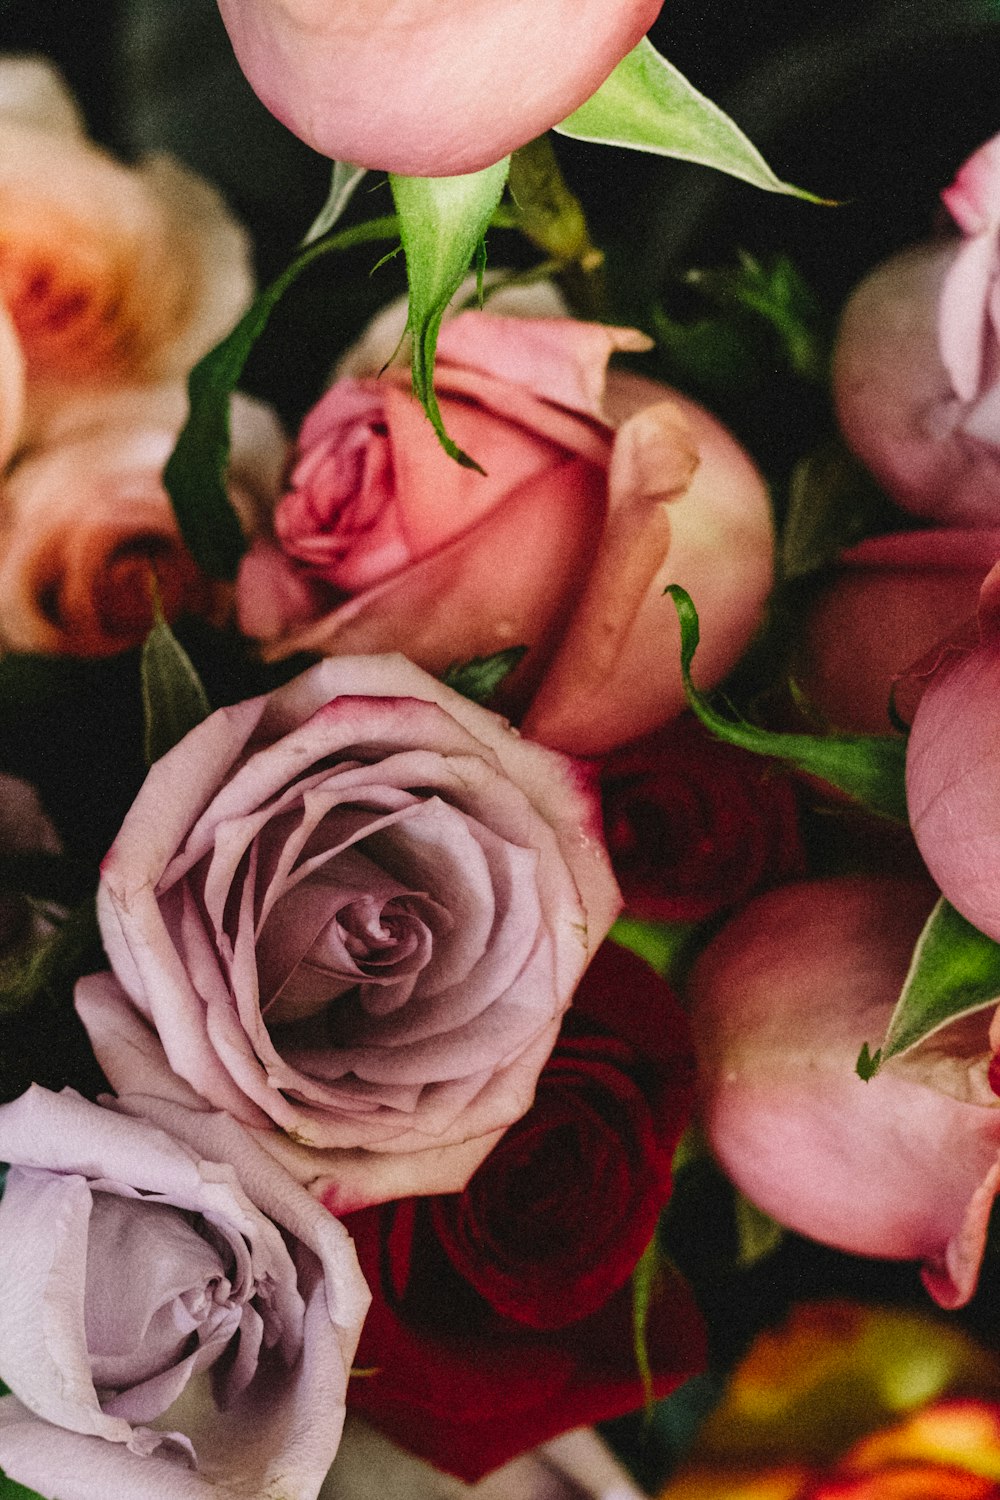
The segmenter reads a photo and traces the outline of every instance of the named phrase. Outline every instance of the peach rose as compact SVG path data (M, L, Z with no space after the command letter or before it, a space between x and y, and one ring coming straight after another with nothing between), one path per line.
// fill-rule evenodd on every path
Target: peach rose
M153 158L135 168L117 162L84 137L73 102L53 70L12 59L0 66L0 300L7 306L22 341L31 377L48 381L132 382L181 375L228 330L252 294L248 239L210 185L168 158Z
M195 613L212 616L225 608L229 593L200 573L183 543L160 476L184 418L187 403L180 384L123 391L57 409L40 449L27 451L0 488L0 638L9 649L86 656L109 655L142 641L151 623L153 576L167 617ZM239 396L234 403L234 459L230 481L232 497L251 527L276 492L284 460L285 441L276 421L261 405Z
M614 350L646 348L642 334L559 318L532 319L466 311L445 324L440 337L436 381L445 422L458 443L480 462L487 475L461 468L447 458L398 369L375 381L376 369L356 358L304 422L290 488L274 515L278 546L259 545L244 564L237 587L241 626L264 640L269 658L305 651L333 654L400 649L431 672L523 643L530 649L498 700L534 738L575 753L596 754L653 728L683 708L677 623L662 590L677 581L690 591L701 615L702 643L696 670L706 688L731 669L759 622L772 580L772 521L763 479L733 438L706 411L676 392L637 375L605 369Z
M559 122L590 97L654 22L663 0L477 0L411 0L405 5L373 0L220 0L220 9L242 69L263 103L296 134L326 156L413 177L468 174L495 162Z

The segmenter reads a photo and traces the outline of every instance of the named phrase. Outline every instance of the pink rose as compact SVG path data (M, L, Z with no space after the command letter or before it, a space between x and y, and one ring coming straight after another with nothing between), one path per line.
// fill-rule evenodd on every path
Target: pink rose
M937 529L874 537L843 552L832 580L816 590L798 649L793 673L809 702L835 729L887 735L892 728L888 710L894 691L897 710L908 722L916 706L912 685L900 680L911 667L965 622L975 608L981 584L1000 554L1000 529Z
M262 1151L243 1128L225 1115L183 1109L154 1100L132 1101L140 1118L88 1103L70 1090L56 1095L36 1087L0 1111L0 1155L11 1164L0 1209L0 1247L6 1272L0 1292L0 1373L12 1393L0 1399L0 1464L7 1475L52 1500L105 1500L114 1493L135 1500L208 1500L215 1495L315 1500L336 1451L344 1415L347 1378L368 1298L347 1231Z
M342 658L321 663L275 693L218 711L154 765L103 866L98 902L102 933L114 973L80 981L76 1002L106 1075L117 1089L187 1097L182 1085L249 1125L338 1211L398 1196L460 1189L505 1128L526 1111L574 988L621 904L601 840L597 797L580 766L519 737L503 720L454 693L400 657Z
M940 241L908 249L876 269L854 292L844 312L834 362L834 386L839 419L848 442L895 499L908 510L949 526L996 524L1000 461L1000 137L995 137L969 158L942 197L966 239Z
M943 1306L963 1304L974 1291L1000 1172L1000 1107L986 1085L986 1018L976 1022L981 1035L944 1033L905 1058L892 1060L867 1084L857 1077L854 1066L863 1042L879 1043L907 972L911 951L934 898L925 884L859 877L789 885L755 900L706 950L692 971L691 990L704 1124L723 1169L752 1201L786 1225L825 1243L859 1255L922 1260L925 1285Z
M443 452L398 369L378 380L355 374L336 383L304 422L289 491L275 513L279 549L260 544L244 564L238 586L241 626L266 639L271 658L307 649L327 654L400 649L437 675L453 663L523 644L530 649L499 700L535 739L579 754L599 753L653 728L683 708L677 625L663 587L680 581L696 599L703 631L696 673L706 687L730 670L759 623L772 578L772 529L766 491L758 472L730 435L699 405L640 376L604 369L613 351L646 347L641 334L558 318L530 319L466 312L446 323L440 338L436 381L445 422L455 439L483 465L487 477L455 465Z
M33 60L7 59L0 62L0 293L21 338L32 378L60 382L126 383L181 375L228 330L252 294L248 239L209 184L165 157L151 158L135 168L117 162L86 138L75 105L55 72Z
M142 642L152 622L152 584L155 580L166 617L190 613L221 617L227 612L232 592L201 574L183 542L160 476L187 411L184 389L180 384L121 390L59 407L49 415L42 446L26 453L0 488L0 639L8 649L89 657L108 655ZM253 528L276 492L284 462L285 440L275 419L259 404L238 396L234 402L234 444L229 490L248 527Z
M405 6L375 0L220 0L220 9L242 69L263 103L295 133L325 156L414 177L471 173L495 162L565 118L593 93L654 22L663 0L508 0L500 7L488 0L414 0Z

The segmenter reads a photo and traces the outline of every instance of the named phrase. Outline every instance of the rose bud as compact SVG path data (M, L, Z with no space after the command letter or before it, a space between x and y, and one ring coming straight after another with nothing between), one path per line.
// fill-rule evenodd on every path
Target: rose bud
M923 1280L936 1300L949 1308L964 1303L975 1289L1000 1168L1000 1108L981 1102L992 1098L985 1079L987 1059L963 1029L939 1034L927 1052L891 1060L866 1084L854 1071L862 1043L880 1043L908 970L912 951L935 893L922 884L858 877L790 885L758 898L724 929L696 963L690 983L704 1125L723 1169L753 1202L791 1229L854 1254L923 1262Z
M790 779L772 763L716 740L686 713L657 733L612 753L602 766L601 777L607 845L629 912L651 921L698 922L745 901L758 888L805 872L805 854L799 831L796 802Z
M640 959L605 943L580 986L551 1057L540 1075L535 1102L487 1157L462 1193L406 1200L345 1216L374 1296L357 1359L378 1372L350 1387L351 1409L436 1466L469 1481L549 1437L580 1424L608 1419L641 1405L644 1396L628 1328L632 1308L629 1280L671 1192L671 1157L689 1117L693 1080L686 1019L668 988ZM649 1345L655 1390L662 1396L700 1366L703 1350L700 1324L688 1291L674 1275L653 1310Z
M0 1209L0 1247L6 1272L0 1292L0 1374L12 1394L0 1398L0 1463L6 1475L50 1500L105 1500L114 1493L136 1500L210 1500L217 1495L315 1500L339 1443L349 1369L368 1297L349 1238L342 1227L226 1116L148 1101L153 1121L89 1103L69 1090L56 1095L36 1087L0 1111L0 1154L10 1165Z
M30 376L63 385L84 381L102 385L181 376L236 320L252 293L248 240L212 187L168 158L154 158L135 169L118 163L85 138L74 103L53 71L12 59L0 66L0 299L7 305L23 344Z
M417 0L403 9L379 0L222 0L219 7L242 70L262 102L290 129L323 155L378 170L423 177L468 174L496 162L565 118L590 97L651 26L663 0L508 0L500 10L489 0Z
M186 1098L182 1085L264 1133L264 1141L337 1212L395 1196L460 1189L506 1127L526 1111L574 988L621 905L600 836L599 808L582 766L518 736L505 721L447 688L399 656L327 660L273 693L217 711L154 765L103 865L98 900L102 936L114 973L80 981L76 1001L102 1067L114 1087Z
M848 443L902 507L944 525L985 526L996 524L1000 461L1000 394L998 372L997 248L1000 237L1000 136L972 155L942 197L966 239L941 241L908 249L875 270L854 292L844 312L834 359L833 380L838 417Z
M891 700L905 721L911 720L916 707L912 683L903 680L909 668L921 661L934 646L962 626L975 609L981 585L1000 554L1000 529L934 529L873 537L843 552L831 580L816 589L792 671L809 704L837 730L888 735L893 726L888 714Z
M497 700L536 739L573 753L596 754L650 730L683 709L677 621L662 591L672 581L687 587L700 612L702 642L695 673L707 688L732 667L760 622L772 579L772 527L766 490L760 475L732 437L702 408L651 380L605 368L613 350L646 348L643 334L557 318L529 319L466 311L445 324L439 340L436 384L445 425L457 442L481 463L487 476L460 467L445 455L400 370L337 381L305 420L289 491L275 511L276 548L260 544L243 566L238 586L241 628L268 638L266 655L276 659L304 649L329 654L400 649L436 675L453 663L523 645L530 648Z
M160 474L173 448L187 405L180 384L124 391L61 407L50 416L42 448L29 450L9 474L0 493L0 638L9 649L86 657L107 656L141 642L152 624L154 586L167 619L190 613L221 619L228 610L232 591L202 575L183 542ZM251 529L278 487L286 444L276 419L260 404L238 396L233 402L233 455L229 493Z

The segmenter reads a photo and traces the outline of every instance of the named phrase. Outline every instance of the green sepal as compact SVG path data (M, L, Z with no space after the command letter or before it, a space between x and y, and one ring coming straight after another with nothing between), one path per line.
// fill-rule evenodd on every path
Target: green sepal
M759 1208L741 1193L736 1190L733 1207L737 1245L737 1267L748 1269L772 1254L779 1248L785 1233L783 1226Z
M189 415L162 475L183 538L196 562L209 577L233 580L247 544L239 520L229 498L225 480L230 456L230 397L237 386L251 352L285 292L309 265L325 254L396 236L399 227L393 217L386 217L364 223L312 243L300 250L289 266L260 293L232 331L194 366L188 379Z
M579 140L646 151L704 165L727 173L764 190L793 195L817 203L828 201L780 180L734 121L695 88L645 37L618 65L593 96L556 127L557 132Z
M881 1046L872 1056L866 1042L856 1068L860 1076L868 1080L888 1059L906 1053L951 1022L996 1004L1000 994L1000 945L968 922L944 897L939 898L914 948L908 973Z
M452 663L446 670L442 679L445 684L472 701L486 707L502 682L521 662L528 650L527 645L518 645L486 657L475 658L463 663Z
M301 245L308 246L329 233L340 219L356 189L365 175L367 169L336 160L333 164L330 189L325 203L304 237Z
M632 1276L632 1324L634 1356L643 1389L646 1417L651 1416L655 1400L652 1367L649 1354L647 1333L650 1310L663 1274L664 1258L656 1232L637 1263Z
M689 670L699 641L698 616L691 598L684 589L675 583L664 590L674 602L681 628L681 672L687 703L698 719L716 738L754 753L771 756L838 789L871 812L906 825L907 815L905 788L905 742L890 737L777 733L760 729L744 721L730 721L715 711L693 684Z
M474 459L460 450L445 431L433 385L436 346L444 312L477 255L506 183L511 161L507 158L479 172L448 177L420 178L389 175L406 262L409 291L408 330L412 337L412 386L448 455L464 466L480 470Z
M211 706L200 678L188 655L175 636L157 604L155 621L144 642L140 660L140 676L144 725L144 752L147 765L151 765L174 746L211 713Z
M696 924L679 922L655 922L635 917L626 912L614 922L608 934L608 939L639 957L662 978L669 978L687 945Z

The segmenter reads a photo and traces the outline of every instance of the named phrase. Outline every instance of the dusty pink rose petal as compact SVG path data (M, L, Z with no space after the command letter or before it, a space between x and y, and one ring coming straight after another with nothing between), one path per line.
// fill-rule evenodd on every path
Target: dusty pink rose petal
M854 1068L862 1042L879 1043L907 971L911 949L935 897L927 885L859 877L789 885L756 900L707 948L692 974L693 1020L706 1128L722 1167L753 1202L794 1230L855 1254L922 1261L926 1286L943 1306L967 1302L975 1287L998 1176L1000 1107L970 1101L990 1098L984 1082L986 1047L969 1047L969 1037L943 1033L928 1055L891 1062L868 1084L859 1079ZM977 1023L984 1044L986 1020Z
M621 904L601 840L596 798L581 766L519 737L503 720L460 697L402 658L340 658L320 664L275 693L216 713L154 766L103 866L98 903L105 946L122 991L158 1035L173 1070L203 1098L258 1129L280 1128L297 1146L327 1153L312 1165L313 1177L343 1161L364 1200L365 1163L373 1153L397 1159L394 1172L372 1164L372 1198L425 1191L425 1178L461 1186L502 1129L525 1111L573 990ZM136 1046L100 1015L116 1002L117 986L97 992L83 982L78 1001L107 1075L118 1090L131 1091ZM140 1039L150 1078L157 1065Z
M0 1212L0 1242L9 1274L0 1293L0 1366L12 1394L0 1399L0 1463L5 1473L51 1500L103 1500L114 1491L142 1500L209 1500L218 1493L255 1500L263 1493L314 1500L338 1445L349 1367L369 1298L344 1228L268 1158L236 1121L216 1113L193 1112L158 1100L132 1100L115 1109L35 1088L0 1111L0 1149L11 1164Z
M273 545L262 537L245 564L237 587L241 627L262 639L272 659L307 650L329 655L401 649L435 675L454 663L524 644L530 649L497 700L535 737L571 753L596 754L655 727L683 707L675 620L662 588L680 581L694 594L703 625L698 680L707 687L733 666L759 622L772 577L771 515L761 477L733 439L701 408L656 383L605 368L613 351L645 347L643 335L559 318L503 317L464 311L445 324L439 346L437 385L444 420L453 437L487 470L486 477L450 462L397 373L375 382L356 360L305 420L290 489L275 511L275 532L288 561L283 571Z
M495 162L565 118L595 91L653 23L662 0L507 0L501 10L487 0L420 0L404 7L375 0L220 0L220 9L242 69L263 103L294 132L326 156L413 177L468 174Z
M941 641L960 629L975 611L982 582L1000 555L1000 529L954 529L937 528L875 537L843 552L831 581L817 587L797 650L793 675L810 703L835 729L880 734L891 732L890 697L904 721L911 722L918 697L904 675ZM858 660L864 659L864 672L858 672Z
M14 324L7 310L0 303L0 467L5 466L13 454L22 435L26 401L24 357Z

